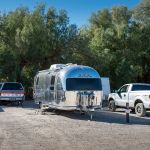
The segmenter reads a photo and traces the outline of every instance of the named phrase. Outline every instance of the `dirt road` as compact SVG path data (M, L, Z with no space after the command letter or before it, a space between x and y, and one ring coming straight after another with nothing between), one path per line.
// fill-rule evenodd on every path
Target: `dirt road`
M0 150L73 150L77 149L86 150L124 150L150 150L150 115L144 118L139 118L132 115L131 119L131 123L127 125L125 122L125 117L123 112L112 113L103 111L95 113L94 121L88 121L88 115L81 116L77 113L69 112L61 112L60 114L52 112L47 112L43 115L36 107L36 106L29 102L25 102L24 108L12 106L0 106Z

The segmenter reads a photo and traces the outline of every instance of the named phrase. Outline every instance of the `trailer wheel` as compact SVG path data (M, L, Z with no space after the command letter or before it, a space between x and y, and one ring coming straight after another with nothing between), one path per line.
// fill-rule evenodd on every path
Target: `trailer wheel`
M80 111L80 115L84 115L85 113L80 107L79 113Z
M108 106L110 111L113 112L117 111L116 110L115 100L114 102L114 100L110 100L109 102L109 106Z
M80 115L85 115L85 112L84 111L80 111Z
M135 111L136 115L140 117L144 117L146 113L146 111L144 107L143 103L137 103L135 107Z

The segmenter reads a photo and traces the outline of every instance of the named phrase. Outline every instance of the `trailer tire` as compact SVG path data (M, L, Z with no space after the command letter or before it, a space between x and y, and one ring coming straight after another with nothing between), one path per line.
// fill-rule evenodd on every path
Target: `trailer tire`
M116 107L115 102L114 100L110 100L109 102L109 106L108 104L109 109L111 112L115 112L116 111Z
M144 117L146 113L146 111L144 107L143 103L137 103L135 107L135 111L136 115L140 117Z

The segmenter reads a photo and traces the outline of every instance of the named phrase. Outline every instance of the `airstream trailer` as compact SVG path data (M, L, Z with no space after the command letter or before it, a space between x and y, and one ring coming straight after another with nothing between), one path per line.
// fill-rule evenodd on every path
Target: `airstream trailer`
M48 70L39 71L36 75L34 79L34 88L33 92L34 98L36 103L40 104L43 107L66 110L79 110L83 112L93 112L95 109L100 108L100 104L102 99L102 89L101 80L100 76L97 71L90 67L86 66L79 65L73 64L56 64L51 66Z

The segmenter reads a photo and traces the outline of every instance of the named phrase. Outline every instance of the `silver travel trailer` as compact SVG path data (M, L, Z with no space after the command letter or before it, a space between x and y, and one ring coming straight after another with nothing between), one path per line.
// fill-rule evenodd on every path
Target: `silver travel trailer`
M34 88L33 92L34 98L36 103L41 105L43 107L65 110L79 110L85 112L92 112L96 109L101 107L100 106L102 98L102 89L101 80L100 76L97 71L90 67L86 66L79 65L73 64L56 64L51 66L48 70L39 71L36 75L34 79Z

